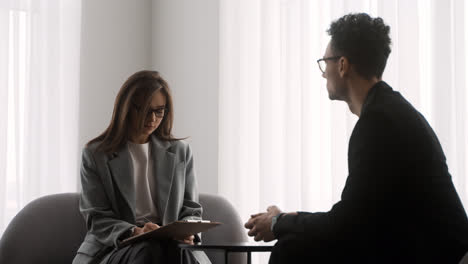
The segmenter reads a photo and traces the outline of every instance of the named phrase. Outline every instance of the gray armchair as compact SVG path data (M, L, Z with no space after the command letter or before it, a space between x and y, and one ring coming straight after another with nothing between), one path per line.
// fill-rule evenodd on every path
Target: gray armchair
M32 263L43 264L60 264L71 263L77 250L84 238L86 231L85 223L79 211L79 193L65 193L50 195L34 200L22 209L9 224L0 241L0 263L17 264L28 264ZM247 238L240 217L232 205L224 198L218 195L200 194L200 202L204 209L204 219L222 222L221 226L203 233L202 238L204 243L213 244L227 242L246 242ZM222 252L214 252L206 251L212 263L224 263ZM245 257L232 254L230 263L242 263Z
M466 253L459 263L460 264L468 264L468 253Z

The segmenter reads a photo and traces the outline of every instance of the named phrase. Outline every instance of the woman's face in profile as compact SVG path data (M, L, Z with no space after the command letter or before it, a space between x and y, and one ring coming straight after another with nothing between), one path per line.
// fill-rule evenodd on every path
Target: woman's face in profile
M159 126L166 112L166 99L164 94L159 90L154 92L150 104L150 108L147 113L142 112L142 103L135 103L133 112L132 125L132 130L130 133L130 139L132 142L142 144L148 142L150 136ZM143 129L139 129L137 122L137 115L145 115L145 120Z

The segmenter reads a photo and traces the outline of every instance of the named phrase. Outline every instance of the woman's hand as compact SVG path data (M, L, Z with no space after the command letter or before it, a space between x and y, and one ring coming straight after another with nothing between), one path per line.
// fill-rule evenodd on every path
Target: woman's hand
M135 236L151 231L159 228L160 226L156 224L151 222L146 222L144 226L140 228L141 227L135 227L133 231L132 237Z
M184 238L178 239L176 237L175 241L176 240L180 242L185 244L194 245L194 237L195 239L194 235L190 235L190 236Z

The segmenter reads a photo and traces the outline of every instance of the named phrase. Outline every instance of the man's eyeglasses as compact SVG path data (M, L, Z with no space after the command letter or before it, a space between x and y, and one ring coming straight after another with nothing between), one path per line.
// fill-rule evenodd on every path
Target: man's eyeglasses
M318 59L317 61L319 68L323 74L324 72L325 74L326 65L326 61L331 60L336 60L342 57L343 56L332 56L334 57L329 57Z
M153 113L154 113L156 117L160 118L164 117L164 115L168 112L168 108L164 107L160 107L155 109L150 108L147 113L147 117L151 117ZM133 104L136 110L139 112L141 111L141 107L135 104Z

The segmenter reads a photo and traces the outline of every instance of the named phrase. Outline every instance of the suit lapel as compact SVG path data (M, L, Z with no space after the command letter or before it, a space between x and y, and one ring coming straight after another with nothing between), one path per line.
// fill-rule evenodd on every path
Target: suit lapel
M108 161L108 165L112 176L121 193L128 205L131 209L135 218L135 204L136 202L134 182L133 167L131 161L129 152L126 144L121 150L112 154L112 158Z
M156 175L156 200L158 212L161 220L165 225L164 218L167 206L169 196L172 185L175 163L175 154L168 151L168 148L172 145L168 142L162 141L156 138L156 136L151 136L152 144L152 149L154 157L153 170Z

